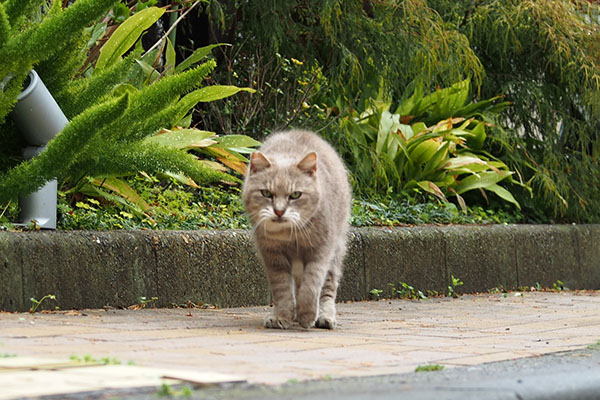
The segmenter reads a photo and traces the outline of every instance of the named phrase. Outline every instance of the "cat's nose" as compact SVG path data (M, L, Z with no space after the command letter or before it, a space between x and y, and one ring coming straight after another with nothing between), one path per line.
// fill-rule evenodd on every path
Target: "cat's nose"
M279 217L282 217L284 215L285 211L286 210L282 210L274 209L274 213Z

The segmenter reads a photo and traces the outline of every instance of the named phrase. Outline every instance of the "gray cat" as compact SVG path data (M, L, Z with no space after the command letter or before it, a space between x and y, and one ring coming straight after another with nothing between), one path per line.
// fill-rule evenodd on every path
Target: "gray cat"
M315 325L320 328L333 329L336 324L335 300L339 281L342 274L342 264L346 249L346 239L350 214L351 192L345 167L333 148L316 134L306 131L295 130L287 132L272 134L263 144L260 149L252 154L243 189L243 201L253 226L253 235L266 271L274 302L274 311L264 319L264 327L286 329L296 320L305 329Z

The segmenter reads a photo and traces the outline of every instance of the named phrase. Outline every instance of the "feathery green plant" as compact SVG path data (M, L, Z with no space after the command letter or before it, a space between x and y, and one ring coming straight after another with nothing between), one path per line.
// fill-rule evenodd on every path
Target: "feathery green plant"
M4 83L4 88L0 92L0 125L4 122L22 88L23 81L33 66L58 54L74 38L82 36L84 28L105 14L118 1L114 0L79 0L63 11L60 1L55 1L51 9L39 23L33 23L32 14L47 2L43 0L31 0L25 1L9 0L0 4L0 66L0 81Z
M95 68L94 73L72 80L65 80L56 96L58 101L71 121L47 146L39 156L0 172L0 204L35 191L47 181L56 178L62 183L68 181L77 187L87 182L86 177L115 177L135 174L139 171L150 173L161 172L184 175L201 184L218 181L236 182L240 180L210 164L199 161L196 157L177 147L151 142L147 138L164 129L168 129L179 123L198 102L227 97L242 90L251 91L251 89L223 86L198 89L217 64L211 59L191 69L191 62L176 73L172 71L163 76L155 70L152 62L161 56L160 49L141 55L139 39L145 27L156 21L165 10L148 6L127 20L115 30L100 52L102 63ZM41 32L51 33L58 28L55 24L66 23L71 35L78 32L64 15L88 17L87 22L75 26L80 30L100 15L95 14L99 2L80 0L63 10L58 0L43 17L39 25L44 27ZM220 148L220 155L246 160L230 148ZM71 55L81 61L80 53L85 52L85 47L78 51L71 47ZM0 125L0 130L11 131L11 125L10 121ZM127 57L121 58L133 44L136 48ZM47 63L46 70L60 70ZM132 22L144 21L143 26ZM38 35L36 28L28 28ZM68 68L73 74L77 68ZM201 60L195 57L194 64ZM84 41L71 41L79 44Z

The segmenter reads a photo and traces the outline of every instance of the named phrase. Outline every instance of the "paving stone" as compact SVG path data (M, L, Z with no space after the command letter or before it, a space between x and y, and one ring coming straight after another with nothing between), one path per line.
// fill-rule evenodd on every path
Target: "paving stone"
M185 370L191 373L216 373L233 375L253 383L279 384L289 381L411 372L419 365L464 366L583 348L600 340L599 292L529 292L519 296L496 294L465 296L453 300L436 298L418 302L405 300L339 303L340 327L333 331L315 329L305 330L296 326L286 331L264 329L260 324L267 307L206 310L162 309L122 310L83 310L78 313L20 314L0 313L0 353L18 355L4 360L18 360L33 356L48 363L70 363L70 355L114 358L126 363L131 360L139 367ZM5 372L0 362L0 379L27 379L31 386L7 386L6 396L31 395L44 392L46 387L65 391L96 390L97 380L81 386L82 381L69 387L53 385L46 375L36 377L34 371ZM32 390L23 394L23 388Z

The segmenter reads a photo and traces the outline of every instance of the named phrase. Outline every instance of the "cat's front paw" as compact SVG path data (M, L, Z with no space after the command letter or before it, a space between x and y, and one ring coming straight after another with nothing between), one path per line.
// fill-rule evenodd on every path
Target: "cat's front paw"
M335 317L330 317L320 316L317 320L315 324L316 328L329 329L335 329L336 325L336 321Z
M265 328L280 329L287 329L291 326L292 322L291 320L284 318L280 316L279 317L272 314L268 315L264 318L263 324Z
M317 316L315 311L309 310L307 310L303 312L298 312L297 318L298 322L303 328L307 329L311 328L314 324Z

